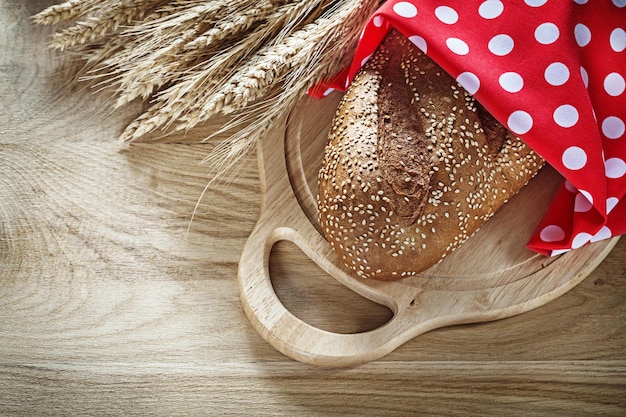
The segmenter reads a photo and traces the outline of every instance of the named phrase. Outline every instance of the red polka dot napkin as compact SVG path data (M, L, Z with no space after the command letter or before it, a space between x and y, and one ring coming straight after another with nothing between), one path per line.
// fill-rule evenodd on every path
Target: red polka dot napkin
M626 133L626 0L494 0L457 2L428 0L388 0L370 19L363 32L352 65L327 85L315 86L310 95L321 97L333 89L345 89L391 28L399 30L452 76L504 125L519 136L561 174L565 180L528 244L529 249L548 255L556 255L592 242L626 233Z

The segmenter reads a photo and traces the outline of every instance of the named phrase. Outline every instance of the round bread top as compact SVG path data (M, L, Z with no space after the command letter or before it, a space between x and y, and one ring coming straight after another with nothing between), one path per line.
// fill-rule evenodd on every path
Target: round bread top
M444 71L402 35L392 31L355 79L343 98L334 118L319 177L318 207L321 225L325 236L341 259L360 277L390 280L413 276L435 264L472 235L503 204L537 173L543 162L533 151L501 125Z

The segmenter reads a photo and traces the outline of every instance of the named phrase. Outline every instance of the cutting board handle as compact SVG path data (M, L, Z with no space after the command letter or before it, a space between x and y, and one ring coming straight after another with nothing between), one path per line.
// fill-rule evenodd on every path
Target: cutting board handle
M276 213L274 209L263 212L242 253L239 272L240 293L245 312L258 332L272 345L287 356L302 362L322 366L344 367L357 365L382 357L418 334L447 324L446 319L424 306L418 295L406 290L400 298L383 297L382 292L371 292L371 287L355 288L369 298L387 305L394 313L392 319L383 326L367 332L352 334L339 334L320 329L303 321L290 312L282 303L273 288L269 270L269 263L272 247L276 242L285 240L293 242L310 258L331 275L341 277L345 272L329 261L328 245L310 223L299 209L283 201L279 204L283 209L288 208L291 214L287 219L264 213ZM392 283L379 283L383 286L392 286ZM454 319L448 316L447 321Z

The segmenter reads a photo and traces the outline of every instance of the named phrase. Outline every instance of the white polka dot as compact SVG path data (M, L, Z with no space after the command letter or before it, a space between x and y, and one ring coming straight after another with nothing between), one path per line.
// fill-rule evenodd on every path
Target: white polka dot
M453 24L457 22L459 17L457 12L453 8L446 6L440 6L435 9L435 14L438 19L442 22L446 24Z
M626 0L612 0L613 3L616 7L621 8L625 7L626 5Z
M506 72L501 75L498 80L501 87L506 91L511 93L515 93L520 91L523 87L524 82L522 77L518 73L512 72Z
M470 72L463 72L455 79L467 92L471 94L475 94L478 90L480 86L480 81L478 77L474 74Z
M578 170L582 168L586 165L587 161L587 156L585 152L582 148L575 146L571 146L564 151L562 157L562 162L565 167L571 170Z
M553 117L554 121L560 126L566 128L572 127L578 122L579 118L578 112L574 106L567 104L559 106L554 112Z
M552 257L560 255L571 251L571 249L560 249L556 250L552 250L551 254L549 255Z
M626 162L620 158L615 157L605 160L605 173L608 178L614 179L623 177L626 173Z
M583 232L577 234L574 238L572 242L572 249L577 249L583 246L589 242L592 237L590 234Z
M548 1L546 0L525 0L525 2L528 6L535 7L539 7L543 5Z
M557 86L562 85L567 82L570 76L570 72L566 65L560 62L554 62L547 67L544 73L544 77L547 82L552 85Z
M574 31L575 38L577 43L580 47L583 47L590 43L591 37L591 32L588 27L580 23L575 26Z
M607 226L603 226L598 232L591 237L590 242L595 242L610 238L612 237L612 232Z
M581 76L583 80L585 87L588 88L589 80L588 74L585 68L581 66L580 69Z
M531 116L526 112L521 110L517 110L512 113L509 117L507 121L508 126L511 131L518 135L522 135L528 132L532 128L533 124L533 120Z
M565 233L562 228L556 225L550 225L543 228L540 233L540 238L545 242L554 242L563 240L565 237Z
M589 1L587 0L574 0L575 3L582 5L583 4L585 4Z
M397 3L393 5L393 10L398 16L406 18L411 18L415 17L418 13L417 8L413 4L408 2L403 1Z
M503 3L499 0L485 0L479 7L478 11L480 16L486 19L492 19L496 18L501 15L504 9Z
M577 212L586 212L590 210L593 206L592 202L582 193L578 193L575 198L574 211Z
M566 180L564 184L566 189L570 192L573 193L578 193L578 191L576 187L569 181Z
M446 40L446 44L449 49L456 54L461 55L465 55L469 53L469 46L463 40L456 38L449 38Z
M562 241L566 237L564 230L560 226L554 225L550 225L543 228L540 233L540 238L545 242L555 242Z
M593 196L588 191L584 190L580 190L579 193L583 195L587 200L593 204Z
M608 197L606 201L606 208L607 214L611 212L616 206L618 204L619 200L617 197Z
M427 52L427 45L426 40L422 37L417 35L413 35L408 38L409 40L425 53Z
M622 94L626 88L626 83L623 77L617 72L613 72L605 77L604 82L604 88L607 93L612 96L618 96Z
M622 52L626 47L626 31L621 28L616 28L611 32L610 37L610 44L612 49L616 52Z
M512 38L508 35L504 34L500 34L495 36L489 41L488 46L489 50L495 55L500 56L504 56L510 53L514 46L514 42Z
M384 17L380 15L376 15L373 19L372 21L375 27L382 27L385 21Z
M540 43L546 45L554 43L559 37L560 33L558 27L554 23L548 22L542 24L537 27L534 33L535 39Z
M619 118L615 116L609 116L603 120L601 127L603 133L607 138L612 139L616 139L620 137L624 134L626 127L623 121Z

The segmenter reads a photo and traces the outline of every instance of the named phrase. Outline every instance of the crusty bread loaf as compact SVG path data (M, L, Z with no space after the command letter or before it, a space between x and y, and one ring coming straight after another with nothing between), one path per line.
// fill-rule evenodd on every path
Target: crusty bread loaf
M402 35L392 31L356 78L342 100L334 119L319 176L319 194L318 205L321 225L326 238L345 263L360 277L390 280L412 276L432 266L470 237L502 205L535 175L543 164L541 158L497 121L446 73Z

